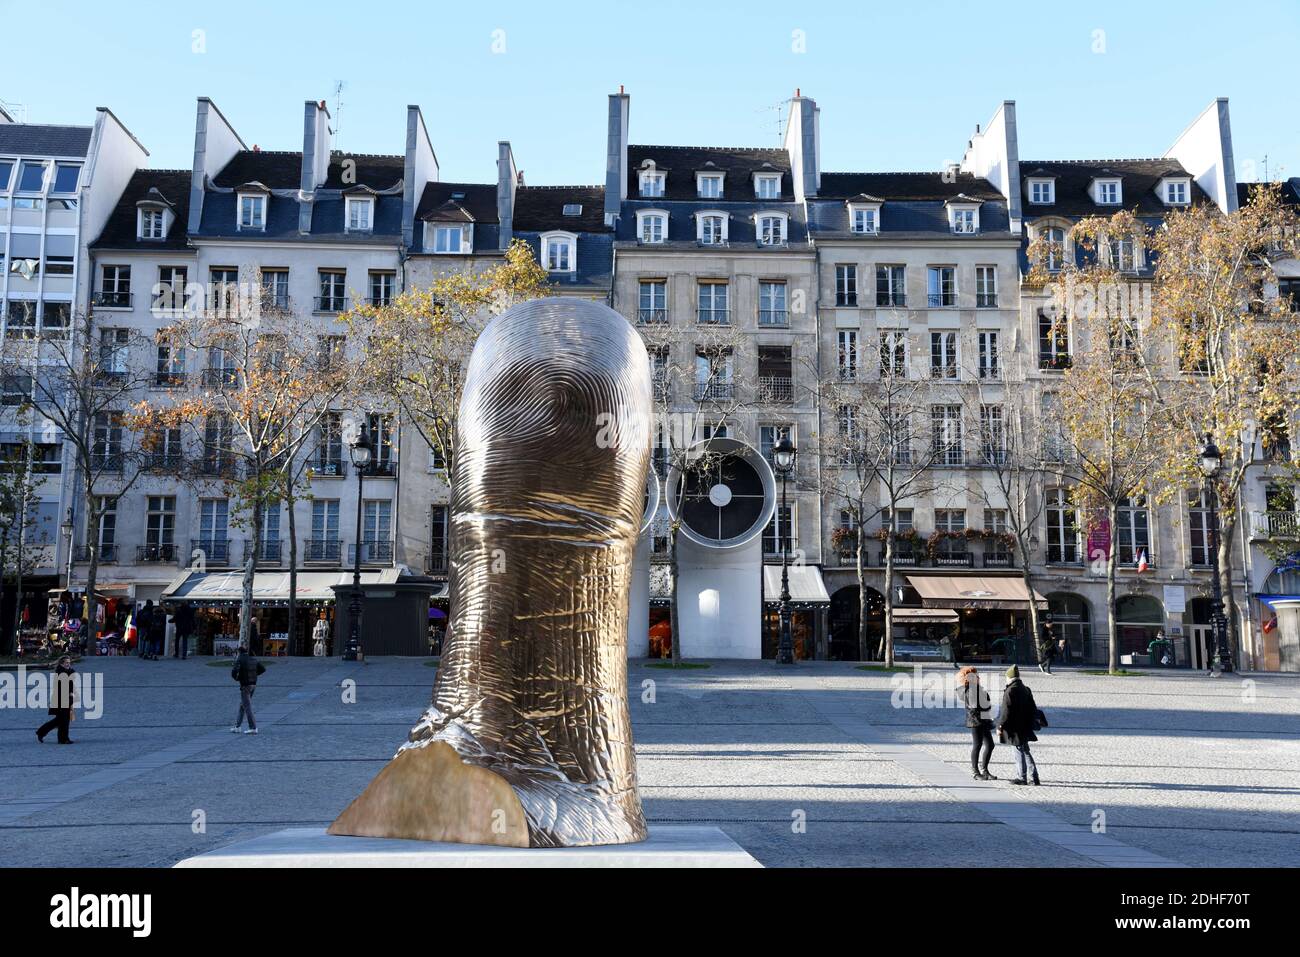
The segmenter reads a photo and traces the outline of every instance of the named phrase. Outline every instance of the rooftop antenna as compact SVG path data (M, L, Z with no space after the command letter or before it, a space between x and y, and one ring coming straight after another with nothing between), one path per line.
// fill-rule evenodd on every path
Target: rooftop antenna
M1264 170L1264 175L1263 182L1271 182L1269 172L1269 159L1267 154L1265 154L1262 161Z
M754 112L766 113L775 112L774 125L775 138L778 146L782 144L785 127L784 119L785 115L785 109L787 101L781 100L770 106L760 108Z
M27 107L23 104L7 101L0 99L0 110L3 110L16 123L27 123Z
M343 92L345 85L345 81L337 80L334 87L335 105L333 116L333 140L332 149L336 151L340 149L341 137L341 118L343 107Z

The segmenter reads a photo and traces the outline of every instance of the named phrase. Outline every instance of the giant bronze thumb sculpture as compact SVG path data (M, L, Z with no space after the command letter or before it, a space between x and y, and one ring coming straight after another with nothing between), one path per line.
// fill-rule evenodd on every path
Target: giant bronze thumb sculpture
M433 691L433 701L394 758L328 829L333 834L540 847L627 843L645 839L626 693L626 631L631 566L643 508L648 460L651 389L647 352L629 322L604 305L570 298L549 298L515 306L486 325L469 361L456 430L450 577L452 621Z

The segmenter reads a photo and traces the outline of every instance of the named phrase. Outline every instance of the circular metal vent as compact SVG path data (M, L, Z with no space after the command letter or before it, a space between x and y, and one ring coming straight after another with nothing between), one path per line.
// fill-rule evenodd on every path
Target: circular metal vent
M775 506L775 478L769 465L754 448L736 439L714 438L693 445L688 454L697 465L684 471L675 467L670 470L666 485L670 518L681 520L680 532L697 545L721 549L737 547L752 541L770 522Z

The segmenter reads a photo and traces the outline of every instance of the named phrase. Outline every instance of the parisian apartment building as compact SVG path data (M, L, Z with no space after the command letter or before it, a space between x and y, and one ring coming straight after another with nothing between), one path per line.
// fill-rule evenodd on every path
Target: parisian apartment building
M82 128L25 124L0 114L0 309L6 346L25 342L34 377L46 342L69 334L74 314L94 312L98 355L139 378L142 399L199 382L221 385L223 356L178 354L160 333L191 292L256 282L326 353L347 346L343 317L359 300L378 305L447 273L491 267L521 238L546 269L554 292L606 302L643 333L657 380L656 408L700 425L688 441L737 438L766 458L784 434L800 449L784 507L776 505L745 600L761 608L763 635L752 656L772 656L783 547L798 561L792 589L798 655L810 658L857 659L860 594L844 509L817 451L846 423L832 398L835 384L892 375L918 381L925 420L916 426L933 473L921 493L873 521L916 531L917 548L900 547L894 594L897 645L920 647L955 629L986 646L1023 628L1027 596L1000 537L1008 520L993 491L988 437L1013 426L1008 417L1048 406L1072 353L1070 321L1050 310L1044 290L1026 283L1028 244L1043 235L1056 255L1075 256L1065 239L1075 220L1129 208L1148 224L1187 204L1208 203L1231 212L1248 194L1235 178L1227 100L1212 102L1160 157L1022 159L1014 101L1005 101L965 140L961 163L929 172L824 169L817 102L796 92L781 142L762 146L636 142L629 94L608 96L606 143L591 145L587 185L527 184L508 140L484 146L481 182L447 182L440 177L436 139L417 106L394 111L391 153L345 154L332 148L331 115L323 102L307 101L292 124L295 151L262 149L259 141L285 142L285 130L247 130L203 96L196 103L193 164L185 170L151 169L147 148L106 108ZM381 580L430 575L446 599L450 495L445 463L390 406L361 390L344 396L304 453L305 494L265 517L259 542L236 516L222 481L221 439L196 445L178 432L151 447L148 467L117 495L108 476L99 527L87 525L74 458L50 424L19 412L32 389L17 376L5 380L0 432L10 445L26 434L39 452L39 554L24 586L40 593L82 580L93 549L100 579L134 601L171 597L200 553L207 573L236 572L251 553L269 583L290 567L336 577L356 560ZM1121 570L1117 614L1124 652L1141 655L1159 637L1171 641L1177 666L1206 667L1210 641L1208 509L1195 488L1170 505L1124 502L1113 538ZM1260 440L1232 571L1242 667L1300 670L1300 601L1300 572L1269 558L1264 545L1296 524L1295 490L1275 461L1280 445ZM1101 660L1106 630L1105 582L1089 561L1087 533L1069 492L1045 472L1032 562L1035 588L1077 660ZM349 460L344 423L359 420L375 439L375 458L359 485ZM883 548L868 546L869 629L883 629ZM1112 255L1136 284L1151 274L1143 249L1121 243ZM649 627L668 617L662 566L651 575ZM130 444L119 420L95 424L105 456ZM653 565L666 558L665 514L647 526ZM177 482L180 464L198 460L197 480ZM935 531L954 533L932 554L923 543ZM1300 279L1281 264L1280 293ZM662 470L666 438L657 436L655 457Z

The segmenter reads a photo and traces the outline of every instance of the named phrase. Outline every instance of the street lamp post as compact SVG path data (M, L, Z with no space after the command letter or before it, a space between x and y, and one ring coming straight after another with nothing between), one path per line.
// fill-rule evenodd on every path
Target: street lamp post
M1231 670L1231 663L1227 648L1226 619L1223 594L1220 577L1218 500L1216 486L1222 463L1222 454L1207 431L1205 448L1200 453L1200 467L1205 479L1205 490L1210 559L1212 578L1212 623L1214 634L1214 646L1211 673L1217 676L1224 670Z
M66 556L66 573L65 590L71 591L74 562L73 547L75 528L73 507L68 507L66 511L66 517L64 522L61 526L61 530L67 551Z
M342 660L357 661L361 651L360 634L360 623L362 611L362 600L360 576L362 540L363 478L372 457L372 447L364 422L357 436L349 447L350 458L357 476L358 488L356 531L354 542L353 584L349 602L350 634Z
M781 522L787 511L787 480L793 470L797 451L786 430L773 450L773 464L782 482L781 510L777 517L777 528L781 539L782 555L782 584L780 598L780 634L777 661L781 664L794 664L794 659L791 632L791 614L788 572L788 561L791 530L787 521L783 531Z

